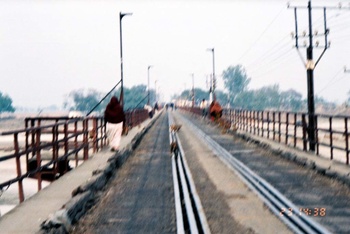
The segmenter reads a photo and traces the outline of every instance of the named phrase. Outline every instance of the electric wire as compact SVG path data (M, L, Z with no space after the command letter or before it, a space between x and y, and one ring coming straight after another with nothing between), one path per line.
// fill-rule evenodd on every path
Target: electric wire
M270 65L272 63L285 56L288 52L293 50L293 48L291 47L285 47L285 45L282 49L282 47L277 50L279 51L277 51L272 54L271 55L269 59L266 58L262 60L261 61L259 64L254 64L254 67L257 68L253 71L259 70L261 66L265 66L263 68L267 67L266 66L266 65ZM246 67L250 67L252 66L248 66Z
M273 64L274 65L269 64L269 69L264 71L265 72L259 73L256 75L254 75L254 79L258 79L264 76L265 76L275 70L275 69L280 67L280 65L284 63L290 59L292 55L293 49L289 49L288 51L279 57L275 58L272 62L276 62L277 60L277 63ZM256 72L257 71L253 71L252 73ZM265 66L264 68L266 68Z
M333 18L333 19L327 21L328 25L328 27L330 30L330 32L338 32L344 30L342 29L347 29L349 28L350 20L348 16L349 16L350 12L346 12L341 15L337 16L337 18Z
M249 73L253 74L254 79L258 79L263 77L272 72L282 64L288 59L290 58L292 50L283 51L281 55L275 57L275 55L280 53L283 49L284 43L280 48L279 45L283 43L286 36L278 42L278 44L269 49L269 51L262 55L251 63L246 65L246 69ZM327 23L327 28L331 30L331 32L340 32L344 33L344 30L348 29L349 25L348 23L349 19L345 18L349 13L348 11L342 14L338 13L338 12L326 17ZM331 79L325 87L318 92L318 94L330 86L332 86L344 78L344 76L334 81L335 78L339 75L341 71L339 71L336 76ZM323 14L313 23L313 27L323 27L323 23L324 18ZM264 31L248 50L240 57L242 58L244 57L264 34L266 31L265 29ZM350 34L346 34L336 38L337 39L333 41L339 41L348 39L349 35ZM299 53L302 59L304 57ZM269 27L273 23L270 23ZM318 47L322 49L324 47ZM267 71L266 68L270 68ZM250 68L255 67L252 69Z
M321 93L328 88L329 88L341 80L347 77L344 73L343 76L338 79L334 81L333 80L340 75L343 71L343 69L342 69L340 70L336 73L337 74L333 76L324 87L316 92L316 94L320 94Z
M267 52L263 54L258 58L254 60L254 61L247 65L245 66L248 68L253 65L256 66L256 64L260 61L261 61L265 60L279 52L280 52L280 50L287 46L289 43L290 45L290 41L286 42L284 42L285 39L289 37L289 35L284 36L282 39L267 50L269 52Z
M320 20L324 20L324 16L322 13L322 16L321 16L315 20L314 20L312 24L313 28L322 27L323 29L324 23L325 22ZM333 21L338 19L337 17L341 16L341 13L338 12L334 14L329 16L326 16L327 24L331 23Z
M350 20L346 21L345 21L341 23L329 26L330 32L335 33L343 32L345 30L349 29L350 24Z
M334 43L335 42L341 42L345 41L348 42L350 38L350 34L345 34L345 35L337 37L338 38L333 39L333 45ZM348 46L348 43L347 44Z
M259 72L257 71L263 70L270 66L273 66L276 61L285 57L292 49L293 48L284 48L284 50L281 49L277 55L275 52L274 56L269 59L261 60L260 63L252 64L254 65L247 66L247 70L248 70L252 73Z
M281 14L282 12L285 8L284 6L280 11L274 18L267 26L264 30L259 36L252 44L243 54L238 60L239 61L243 59L249 52L257 43L264 35L268 30L271 26L277 19Z

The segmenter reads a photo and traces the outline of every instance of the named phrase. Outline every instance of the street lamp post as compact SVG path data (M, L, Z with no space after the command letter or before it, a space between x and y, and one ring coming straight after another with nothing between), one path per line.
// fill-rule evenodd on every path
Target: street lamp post
M192 109L194 106L195 100L194 85L194 73L190 74L192 75Z
M344 69L344 73L350 73L350 70L346 68L348 67L345 66Z
M157 80L155 80L155 102L157 102Z
M148 67L148 87L147 85L148 93L148 98L147 105L151 104L150 103L150 78L149 71L151 67L152 67L154 66L150 65Z
M212 80L210 89L211 93L211 100L215 100L216 99L215 94L216 85L215 68L215 55L214 48L208 48L207 50L212 52L212 59L213 67Z
M124 99L123 81L123 59L122 42L122 19L123 17L128 15L132 15L132 13L124 13L120 12L119 14L119 18L120 34L120 54L121 72L121 79L120 81L121 85L120 102L121 106L124 107L124 102L123 97Z

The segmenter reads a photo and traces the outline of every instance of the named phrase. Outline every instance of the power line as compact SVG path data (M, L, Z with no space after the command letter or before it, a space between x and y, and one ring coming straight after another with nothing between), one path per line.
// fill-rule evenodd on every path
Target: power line
M270 73L277 68L279 68L281 64L282 64L292 56L291 52L292 54L293 49L288 49L290 50L286 53L276 58L271 62L276 62L277 60L277 63L273 65L269 64L269 69L266 71L262 73L255 76L254 75L254 79L256 79ZM257 71L257 70L250 72L253 73Z
M269 66L271 66L277 61L281 61L281 59L289 55L293 50L292 48L286 48L285 50L281 51L282 53L276 56L269 61L266 61L266 60L259 64L259 66L256 66L254 70L253 68L250 72L255 72L265 68Z
M284 44L281 43L290 36L288 35L283 38L276 44L275 44L267 50L267 52L263 54L258 58L254 60L254 61L247 65L245 66L248 67L249 67L253 65L257 65L255 64L258 63L263 60L265 60L279 52L281 52L280 50L287 46L290 42L288 41L284 42ZM283 45L280 45L281 44Z
M334 79L338 76L343 72L343 69L339 70L328 82L321 90L317 91L318 95L319 94L323 91L328 88L332 85L334 85L337 81L340 81L338 80L337 80L332 84L333 79Z
M284 6L280 11L268 25L265 29L255 41L243 54L238 60L239 61L245 57L248 53L255 45L263 36L267 31L270 27L276 20L280 15L282 12L284 8Z
M336 39L333 40L334 43L334 41L338 42L347 41L347 43L350 38L350 34L347 34L342 36L336 38Z

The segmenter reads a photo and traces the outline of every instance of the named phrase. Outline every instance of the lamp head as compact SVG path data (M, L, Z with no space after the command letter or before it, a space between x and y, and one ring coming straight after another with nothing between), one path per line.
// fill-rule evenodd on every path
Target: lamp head
M120 12L119 14L120 16L120 20L125 16L134 14L132 13L124 13Z

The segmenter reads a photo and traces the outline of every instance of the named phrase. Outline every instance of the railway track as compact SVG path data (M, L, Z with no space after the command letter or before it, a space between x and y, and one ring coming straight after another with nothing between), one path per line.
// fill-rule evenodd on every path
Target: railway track
M281 219L295 233L330 233L328 229L335 233L347 233L349 232L336 231L323 223L324 226L304 215L299 215L299 208L294 199L283 197L287 194L276 185L271 186L267 181L272 181L262 179L260 173L252 167L248 168L235 158L239 155L226 150L234 148L235 151L245 152L251 155L241 154L246 158L252 159L252 149L246 150L241 142L232 142L232 138L226 143L230 145L239 144L241 148L229 147L223 145L219 135L209 127L202 126L203 122L191 121L181 114L169 111L166 115L162 116L149 131L135 151L122 168L112 187L115 194L112 200L112 192L109 192L107 197L111 196L112 203L103 203L101 207L96 210L96 222L89 227L98 230L116 230L123 232L144 233L148 232L157 233L168 233L172 232L183 233L225 233L217 231L219 224L232 229L225 229L230 231L237 227L221 220L227 213L221 208L224 206L218 206L217 200L208 206L208 201L212 199L213 192L205 193L201 201L197 193L187 161L192 168L195 161L192 153L199 148L193 147L192 152L188 151L188 145L192 144L192 139L197 142L202 141L210 148L211 153L206 147L202 152L217 156L246 182L251 190L255 191L275 215ZM208 184L205 179L197 184L199 194L203 196L203 189L200 184ZM316 221L327 220L333 224L334 217L331 221L328 216L320 218ZM158 215L150 219L148 215L144 217L140 214L148 214L153 213ZM185 138L189 128L197 137L191 133L191 138ZM332 211L328 204L324 204L330 217ZM169 143L172 147L171 160L169 160ZM198 171L192 171L194 178L198 178ZM183 129L177 132L178 124L182 124ZM283 206L286 210L282 218L281 213ZM214 187L205 186L207 192ZM260 159L266 164L265 159L259 154ZM344 222L348 222L346 216L342 215ZM245 224L236 222L243 225L245 230L249 230ZM208 212L206 217L202 203ZM213 222L217 217L221 222ZM225 221L233 218L228 215ZM105 228L101 223L108 223ZM210 229L207 220L207 216L210 223ZM188 153L187 160L184 152ZM226 174L231 174L228 169ZM255 157L253 161L259 161ZM223 198L217 195L218 199ZM181 143L182 139L184 150Z
M177 225L177 233L189 233L193 234L200 233L211 234L207 221L200 199L197 193L191 173L187 164L185 154L182 148L181 142L177 135L180 126L176 124L170 113L168 117L169 123L169 136L172 155L172 168L174 187L175 204Z
M182 123L184 123L199 137L218 157L222 161L240 177L247 185L253 191L259 196L274 214L278 217L295 233L330 233L327 229L307 216L301 215L298 207L289 200L269 183L251 170L241 162L235 158L225 149L221 146L209 136L185 118L179 115ZM281 215L281 209L287 207L287 212Z

